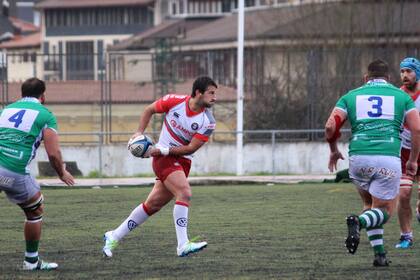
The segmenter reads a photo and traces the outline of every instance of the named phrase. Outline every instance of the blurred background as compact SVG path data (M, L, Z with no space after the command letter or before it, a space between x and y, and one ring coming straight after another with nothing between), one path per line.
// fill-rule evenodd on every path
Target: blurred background
M83 176L133 176L152 173L149 160L136 161L126 153L125 144L130 135L137 129L139 117L144 107L167 93L191 94L192 80L201 75L211 76L219 85L217 103L212 110L217 121L217 127L210 144L198 153L192 169L194 174L214 174L235 173L234 155L237 132L237 66L238 0L15 0L1 0L0 29L0 89L1 107L19 99L21 82L33 75L47 82L47 106L57 117L66 160L76 162ZM362 85L362 77L369 62L378 58L386 60L391 66L393 83L399 86L399 63L406 56L419 57L420 43L420 31L417 19L420 12L419 1L366 0L362 1L270 0L245 0L244 98L244 172L248 174L274 174L292 173L307 174L327 172L328 149L323 142L323 127L330 111L339 97L351 89ZM147 132L157 140L162 119L160 115L153 119ZM342 148L346 150L347 133L343 138ZM37 164L32 168L36 174L41 175ZM40 155L39 161L47 161L46 155ZM340 166L346 168L346 160Z

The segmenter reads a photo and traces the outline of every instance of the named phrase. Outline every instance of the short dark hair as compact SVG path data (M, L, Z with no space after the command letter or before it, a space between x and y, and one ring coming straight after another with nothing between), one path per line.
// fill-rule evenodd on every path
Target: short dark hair
M380 59L379 59L372 61L368 66L368 77L371 78L388 77L389 75L389 69L388 64L384 61Z
M33 97L38 98L46 91L45 82L37 78L33 77L28 79L22 84L21 89L21 93L22 97Z
M217 88L217 85L210 77L205 76L199 77L194 81L192 89L192 93L191 96L194 97L195 97L195 93L197 89L200 93L204 93L207 89L209 86L213 86Z

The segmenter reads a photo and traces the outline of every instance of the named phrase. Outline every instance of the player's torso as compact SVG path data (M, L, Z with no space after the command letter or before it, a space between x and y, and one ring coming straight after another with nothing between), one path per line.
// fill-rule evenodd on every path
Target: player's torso
M402 143L401 141L402 148L403 147L407 149L411 149L411 133L408 127L404 126L404 128L401 134ZM420 91L417 91L414 95L410 95L413 100L415 105L418 111L419 110L420 112Z
M20 173L27 173L26 166L35 155L36 150L39 146L42 139L42 132L50 113L39 103L28 101L19 101L12 104L3 109L0 115L0 165L13 171Z
M186 145L190 143L193 137L197 132L201 128L208 122L206 116L207 111L205 109L203 112L196 114L191 114L191 112L188 112L187 104L187 100L171 108L166 114L164 118L164 122L158 144L167 147Z
M399 156L399 153L401 141L399 136L405 112L405 100L400 90L389 84L376 84L372 83L364 86L351 92L346 96L348 105L347 112L352 128L352 138L350 144L350 155L355 154L366 154Z

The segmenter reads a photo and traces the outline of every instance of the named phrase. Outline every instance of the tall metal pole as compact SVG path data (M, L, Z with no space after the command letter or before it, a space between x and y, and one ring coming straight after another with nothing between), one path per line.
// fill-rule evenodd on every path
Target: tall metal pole
M243 101L244 97L243 94L244 88L243 84L244 54L244 0L238 0L238 33L237 60L237 121L236 150L237 154L236 163L236 175L243 175Z

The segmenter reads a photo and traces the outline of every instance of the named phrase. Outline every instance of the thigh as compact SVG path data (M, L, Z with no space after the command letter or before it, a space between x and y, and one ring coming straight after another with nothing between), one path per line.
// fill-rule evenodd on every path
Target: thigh
M189 184L186 176L184 172L182 171L175 171L168 176L164 182L165 187L175 196L178 198L180 197L184 197L184 198L189 200L191 196L191 188Z
M166 189L162 182L160 180L156 180L156 182L152 190L149 194L145 202L148 208L162 207L172 200L174 196L170 191Z
M28 174L19 174L0 167L0 189L4 191L11 202L18 204L26 203L38 193L40 192L40 186L32 176Z
M349 176L352 181L357 187L359 189L359 193L362 191L369 192L369 188L372 181L373 176L375 172L375 167L374 163L369 161L366 156L357 155L349 157Z
M369 191L373 197L382 200L389 201L393 200L397 197L399 190L401 175L401 162L399 158L390 156L381 156L377 158L378 162L376 171L371 184Z

